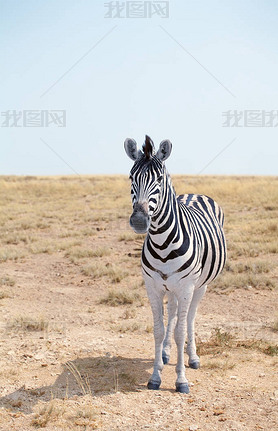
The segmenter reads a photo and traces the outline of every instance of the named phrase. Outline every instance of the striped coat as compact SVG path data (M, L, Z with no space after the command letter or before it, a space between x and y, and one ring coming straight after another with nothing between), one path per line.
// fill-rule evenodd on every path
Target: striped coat
M224 217L222 210L215 201L204 195L189 194L187 195L181 195L176 198L175 210L170 211L169 204L167 204L169 213L165 221L165 209L163 206L153 222L158 221L158 229L151 226L142 251L142 266L144 273L153 278L153 272L159 273L163 280L169 280L170 283L172 277L178 274L179 280L190 276L194 279L195 289L212 282L221 271L225 263L226 255L226 249L223 229ZM177 223L173 222L176 217Z
M222 210L214 200L204 195L189 194L176 196L170 177L166 170L164 162L170 155L172 147L171 141L166 140L161 142L158 152L154 152L154 145L147 135L143 149L138 151L136 141L127 138L124 145L128 156L135 162L130 173L133 210L130 220L131 227L138 233L147 233L142 252L142 270L152 310L154 322L155 356L153 373L148 382L148 389L159 389L161 382L161 373L164 365L170 361L171 340L173 332L177 346L176 391L184 393L189 393L188 382L185 375L184 356L185 335L187 330L187 346L186 350L189 356L189 367L198 368L200 363L196 350L194 328L195 317L198 305L203 296L209 283L221 272L226 260L226 247L223 229L224 216ZM166 333L163 321L163 299L166 293L168 297L168 323Z

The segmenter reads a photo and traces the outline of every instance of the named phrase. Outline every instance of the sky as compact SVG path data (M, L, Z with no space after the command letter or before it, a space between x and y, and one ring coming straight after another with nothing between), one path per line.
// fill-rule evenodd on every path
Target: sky
M0 86L0 175L39 175L128 174L132 164L124 151L123 144L126 137L134 138L141 148L146 133L151 137L157 148L162 140L169 138L173 145L172 154L166 163L169 173L195 175L278 175L278 79L278 2L274 0L191 0L148 1L50 0L0 0L0 49L1 53Z

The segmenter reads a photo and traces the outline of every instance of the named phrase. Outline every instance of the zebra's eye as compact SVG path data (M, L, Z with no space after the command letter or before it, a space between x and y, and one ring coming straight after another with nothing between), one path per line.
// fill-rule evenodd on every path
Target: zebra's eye
M160 184L163 178L162 174L161 177L160 175L157 179L157 182Z

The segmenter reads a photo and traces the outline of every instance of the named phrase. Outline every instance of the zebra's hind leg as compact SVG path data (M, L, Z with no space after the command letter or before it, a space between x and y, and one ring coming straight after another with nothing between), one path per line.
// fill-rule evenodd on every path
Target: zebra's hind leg
M187 332L188 336L187 347L186 351L189 356L189 360L188 363L190 368L197 369L200 367L200 359L196 352L195 333L195 319L197 308L200 302L206 291L207 287L206 285L200 288L195 290L192 299L189 309L187 317Z
M168 364L170 359L171 342L174 329L176 325L177 319L177 299L175 295L171 292L167 292L168 300L168 322L166 334L163 344L163 346L162 359L164 364Z
M161 382L161 373L163 368L162 353L164 334L165 332L163 320L163 302L164 292L160 291L158 293L155 289L147 287L147 291L151 306L153 315L154 327L153 329L155 342L155 357L154 364L153 373L148 383L148 389L157 390L159 389Z

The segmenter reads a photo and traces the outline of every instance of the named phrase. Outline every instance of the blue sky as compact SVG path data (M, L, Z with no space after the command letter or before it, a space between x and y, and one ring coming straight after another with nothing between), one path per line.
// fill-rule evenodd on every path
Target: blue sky
M277 83L278 70L277 33L278 2L272 0L199 1L169 0L169 17L155 16L143 18L128 18L123 8L122 18L105 18L108 1L0 0L1 89L0 94L0 174L35 175L128 173L131 164L122 147L125 137L133 137L141 147L145 134L150 134L157 147L162 139L169 138L173 144L173 152L166 164L171 173L188 174L214 174L277 175L278 146L277 133L278 116ZM17 127L12 126L11 111L19 115L24 112L45 112L66 111L66 126L60 128L55 122L46 127L29 127L19 118ZM236 121L233 113L228 127L222 127L227 111L239 113L238 127L231 127Z

